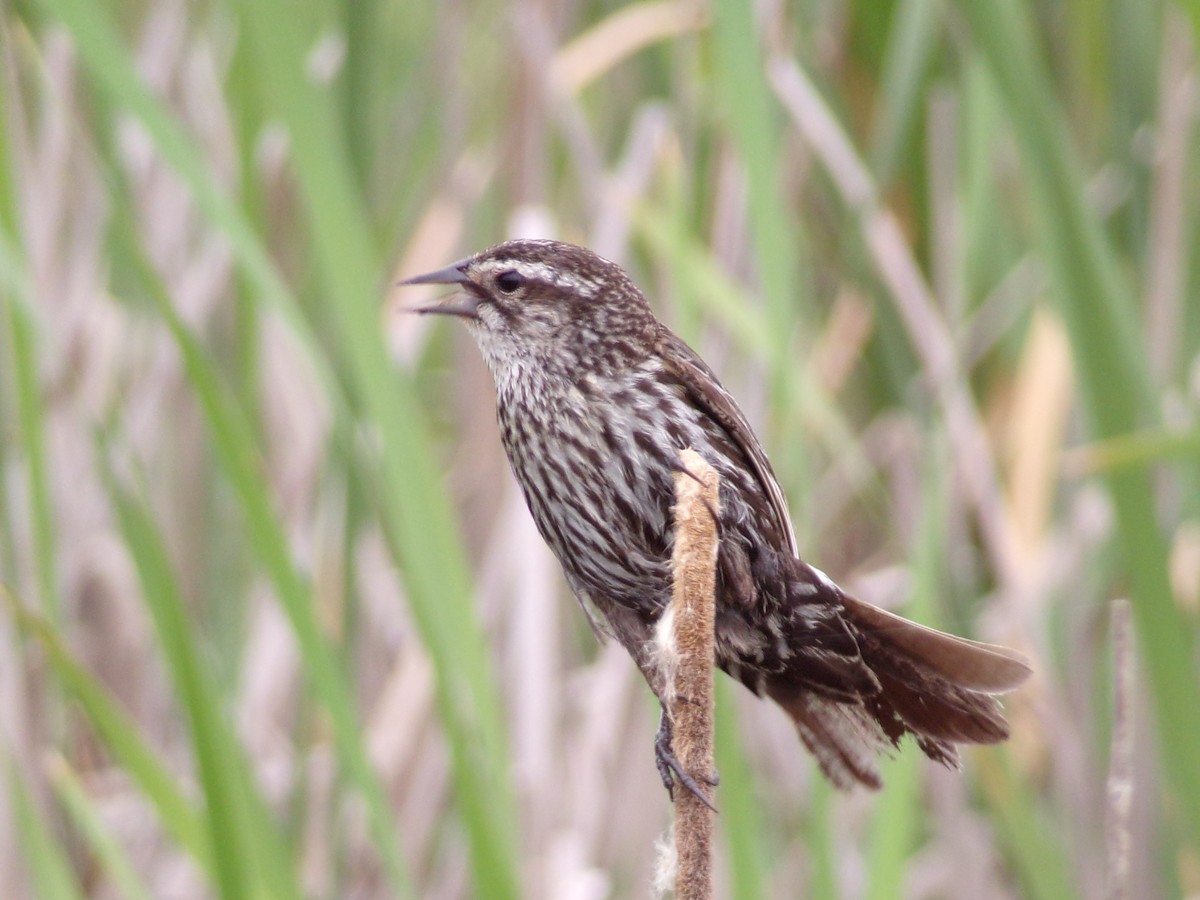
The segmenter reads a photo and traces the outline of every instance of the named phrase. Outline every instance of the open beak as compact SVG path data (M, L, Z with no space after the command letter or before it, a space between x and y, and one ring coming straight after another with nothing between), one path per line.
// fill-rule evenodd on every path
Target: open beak
M435 302L413 307L406 307L403 311L424 314L442 314L471 318L475 317L478 304L478 297L469 290L451 294ZM463 286L469 288L474 286L474 282L468 277L465 270L470 260L462 260L441 269L400 281L399 285L422 285L431 284Z

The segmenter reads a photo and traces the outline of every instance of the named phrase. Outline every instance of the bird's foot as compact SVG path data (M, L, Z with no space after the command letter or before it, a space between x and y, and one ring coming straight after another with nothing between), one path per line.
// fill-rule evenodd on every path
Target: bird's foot
M668 713L664 705L661 715L659 727L655 739L655 760L660 777L673 802L676 780L699 799L713 812L717 811L696 779L684 769L672 750L672 729ZM719 776L715 771L709 776L701 776L701 780L713 788L719 784Z

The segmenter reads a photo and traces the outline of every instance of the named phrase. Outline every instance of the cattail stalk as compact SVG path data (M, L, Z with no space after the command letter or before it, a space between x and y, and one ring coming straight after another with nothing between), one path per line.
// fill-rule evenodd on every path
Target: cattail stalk
M672 720L674 752L683 769L702 785L715 781L713 754L713 691L715 584L718 544L717 522L719 474L693 450L686 449L680 454L685 471L675 474L675 539L672 563L674 585L670 611L673 651L672 676L668 689L668 712ZM707 900L712 897L712 850L713 810L699 797L681 786L675 791L674 822L677 867L675 892L677 900Z

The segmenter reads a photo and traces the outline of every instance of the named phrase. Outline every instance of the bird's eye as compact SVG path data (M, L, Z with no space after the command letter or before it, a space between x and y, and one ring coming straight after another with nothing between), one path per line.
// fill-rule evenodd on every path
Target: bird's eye
M497 275L495 281L496 285L500 291L506 294L511 294L517 291L524 283L523 277L516 270L507 270Z

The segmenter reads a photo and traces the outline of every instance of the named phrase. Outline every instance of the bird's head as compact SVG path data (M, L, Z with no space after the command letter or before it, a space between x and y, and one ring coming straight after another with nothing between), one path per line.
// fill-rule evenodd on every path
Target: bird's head
M514 368L569 376L582 370L602 372L631 365L643 359L653 343L657 322L643 296L620 266L581 247L550 240L515 240L498 245L439 270L404 280L401 284L441 284L457 286L462 290L432 303L413 308L414 312L457 316L468 325L497 381L509 378Z

